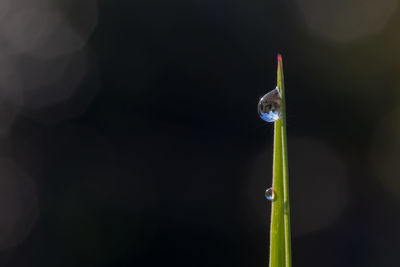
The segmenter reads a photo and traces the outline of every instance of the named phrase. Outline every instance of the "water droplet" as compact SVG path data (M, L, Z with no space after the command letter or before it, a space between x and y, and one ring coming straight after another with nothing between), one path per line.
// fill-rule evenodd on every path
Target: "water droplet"
M272 201L275 199L275 194L273 188L268 188L265 192L266 199Z
M273 122L279 119L281 114L281 96L279 91L277 87L275 89L264 95L260 100L258 104L258 112L261 118L265 121L269 122Z

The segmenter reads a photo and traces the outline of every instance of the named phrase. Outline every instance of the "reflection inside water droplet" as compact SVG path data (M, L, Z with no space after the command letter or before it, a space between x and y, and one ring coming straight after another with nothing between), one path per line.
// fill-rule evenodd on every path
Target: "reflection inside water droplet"
M260 100L258 104L258 112L261 118L265 121L269 122L273 122L279 119L281 114L281 96L279 91L277 87L275 89L264 95Z
M272 201L275 199L275 196L273 188L268 188L265 192L266 199Z

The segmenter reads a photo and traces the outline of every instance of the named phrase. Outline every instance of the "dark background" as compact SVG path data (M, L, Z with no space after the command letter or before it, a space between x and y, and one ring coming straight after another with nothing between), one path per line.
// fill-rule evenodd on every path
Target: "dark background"
M59 266L267 266L270 206L263 193L271 184L273 124L268 124L259 119L256 109L258 99L276 86L276 53L283 55L286 88L292 222L293 266L398 266L400 207L400 34L400 13L398 0L337 1L297 0L276 1L146 0L123 1L1 0L0 8L0 265L10 267Z

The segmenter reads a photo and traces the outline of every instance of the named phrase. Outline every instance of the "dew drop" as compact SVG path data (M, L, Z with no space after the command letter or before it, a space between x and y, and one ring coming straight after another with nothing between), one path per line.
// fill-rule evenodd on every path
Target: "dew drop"
M277 87L275 89L264 95L260 100L258 104L258 112L261 118L265 121L269 122L273 122L279 119L281 115L281 96L279 91Z
M275 194L273 188L268 188L265 192L266 199L270 201L273 201L275 198Z

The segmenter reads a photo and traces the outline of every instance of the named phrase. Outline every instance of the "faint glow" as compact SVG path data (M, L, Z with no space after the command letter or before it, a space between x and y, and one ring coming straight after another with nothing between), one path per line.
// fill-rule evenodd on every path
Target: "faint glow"
M0 88L0 137L6 137L9 132L9 131L12 127L13 123L17 117L18 114L20 110L20 106L21 105L10 102L9 96L6 91L2 91ZM17 98L16 101L17 101L21 98Z
M0 227L1 231L0 240L0 249L10 248L16 246L24 241L30 232L37 219L39 213L37 193L33 180L16 165L15 163L8 159L0 158Z
M78 107L63 106L60 117L66 118L71 117L78 111L82 111L89 105L95 92L88 90L80 94L80 99L74 98L81 83L87 73L87 41L96 27L98 17L97 0L79 1L45 0L2 0L0 6L0 103L6 103L5 108L0 109L0 128L6 132L19 112L35 116L38 110L70 102ZM52 120L57 120L55 115Z
M0 65L0 87L5 95L3 97L11 98L12 102L32 108L38 108L53 104L68 99L76 90L86 71L85 54L73 54L67 57L50 60L39 60L21 55L14 55L3 58L3 64Z
M381 184L386 190L388 192L400 199L400 163L400 108L391 113L381 118L383 118L376 127L377 130L372 143L370 157L370 161L373 168L374 168L375 174Z
M326 1L314 0L295 0L302 15L308 27L313 33L325 38L340 42L352 41L373 34L380 32L384 27L396 9L398 2L397 0L330 0Z
M295 140L289 140L290 154L290 168L291 166L290 180L292 191L291 209L293 214L293 230L295 235L299 235L306 234L324 229L334 224L341 214L346 205L348 192L345 165L341 158L330 148L325 144L319 141L311 139L299 139Z
M34 1L30 0L8 0L1 3L8 8L1 13L0 24L0 38L6 41L13 50L17 53L27 53L33 56L43 58L52 58L74 52L83 48L94 29L97 23L97 2L93 0L85 1L83 5L80 1L67 1L72 3L66 4L62 1L38 0ZM81 22L76 30L72 22L77 21ZM78 17L83 15L84 19ZM80 12L76 12L77 8Z
M311 139L289 139L290 155L289 159L290 173L290 189L293 236L303 235L322 230L333 225L337 220L346 206L348 193L347 182L344 163L328 146L321 142ZM266 218L266 209L265 203L262 192L262 188L265 188L265 184L271 184L272 180L272 151L270 150L262 154L259 159L255 162L253 178L248 192L253 196L253 204L257 213ZM267 219L262 222L269 224Z

